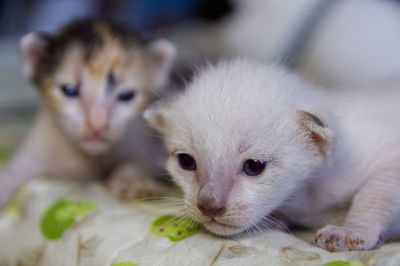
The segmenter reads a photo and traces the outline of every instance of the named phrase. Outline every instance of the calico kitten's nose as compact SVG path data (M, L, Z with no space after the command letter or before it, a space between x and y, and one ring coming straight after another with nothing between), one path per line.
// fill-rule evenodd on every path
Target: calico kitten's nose
M97 129L97 127L89 126L90 133L94 136L99 137L101 137L106 130L107 128L106 126L102 127L98 127Z
M197 205L198 209L205 215L211 217L215 217L223 215L225 213L226 209L224 206L212 206L203 203L203 204L199 202Z
M95 106L90 109L89 115L87 118L87 125L94 135L101 135L103 131L105 131L108 127L108 116L106 110L101 106Z

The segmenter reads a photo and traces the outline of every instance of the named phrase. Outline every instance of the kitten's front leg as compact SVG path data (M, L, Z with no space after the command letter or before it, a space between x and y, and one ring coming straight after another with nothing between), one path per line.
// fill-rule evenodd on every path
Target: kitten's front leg
M343 226L328 225L319 230L315 239L315 244L322 248L332 251L340 251L367 250L373 248L378 242L380 237L388 228L400 206L400 171L396 171L392 169L387 169L384 171L376 171L374 175L364 184L354 198L346 220Z
M23 146L0 173L0 210L4 207L18 189L32 178L42 175L45 171L45 163L41 160L42 154L40 154L40 150L33 144L29 142Z
M156 182L150 175L147 175L137 167L133 165L129 164L124 164L115 169L109 178L107 186L112 194L117 197L121 199L142 199L148 197L153 197L162 195L164 192L164 187Z

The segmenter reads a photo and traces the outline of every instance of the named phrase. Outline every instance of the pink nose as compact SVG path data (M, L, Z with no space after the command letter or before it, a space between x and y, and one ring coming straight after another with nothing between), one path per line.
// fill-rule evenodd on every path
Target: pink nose
M221 186L219 186L211 182L209 182L200 189L197 201L197 206L200 211L205 215L211 217L221 216L225 213L226 209L226 195L225 191L220 189Z
M90 131L93 136L99 136L99 137L103 134L106 129L106 127L102 128L97 128L89 127Z
M89 129L92 134L95 135L99 136L103 134L105 130L106 131L108 127L108 125L107 124L97 125L99 124L94 124L89 121L88 126Z
M108 118L107 111L103 108L99 106L96 106L91 109L88 115L87 120L87 125L90 130L96 135L99 135L108 128Z
M215 217L223 215L225 213L226 209L225 207L212 207L206 206L199 204L197 206L202 213L207 216L211 217Z

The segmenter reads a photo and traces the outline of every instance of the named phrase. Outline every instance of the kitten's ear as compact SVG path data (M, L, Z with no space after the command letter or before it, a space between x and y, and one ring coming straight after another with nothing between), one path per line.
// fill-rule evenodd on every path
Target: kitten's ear
M31 32L23 36L20 42L20 48L22 60L23 73L28 79L32 79L34 76L38 66L45 55L46 49L51 37L47 34L35 32Z
M145 109L143 113L143 116L146 122L148 123L154 128L161 131L165 128L166 128L166 121L165 114L164 105L161 101L152 104Z
M148 49L150 56L150 69L155 88L160 88L165 86L168 80L172 66L175 60L176 53L176 49L174 45L170 42L164 39L159 39L154 41L153 41L148 44Z
M297 111L297 116L298 122L302 130L304 130L314 149L321 153L325 160L330 156L332 151L333 137L332 133L326 125L316 116L308 112L302 111Z

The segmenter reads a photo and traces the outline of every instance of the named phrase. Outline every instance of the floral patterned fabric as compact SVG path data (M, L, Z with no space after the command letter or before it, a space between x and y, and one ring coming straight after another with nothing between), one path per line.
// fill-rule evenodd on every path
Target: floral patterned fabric
M140 201L122 203L111 197L100 184L79 184L70 182L40 179L27 184L3 213L0 219L0 265L43 265L47 266L68 265L97 265L247 265L322 265L328 263L328 265L360 265L400 265L400 243L387 244L375 250L362 252L331 253L309 244L314 232L307 232L297 236L277 231L269 231L228 239L222 239L205 232L198 226L194 227L192 222L185 221L186 225L177 224L175 230L172 225L164 226L164 220L170 214L165 206L155 203ZM47 232L52 233L53 239L46 237ZM171 238L171 233L162 230L173 230L174 237ZM53 229L63 231L54 233ZM61 220L64 224L58 224Z

